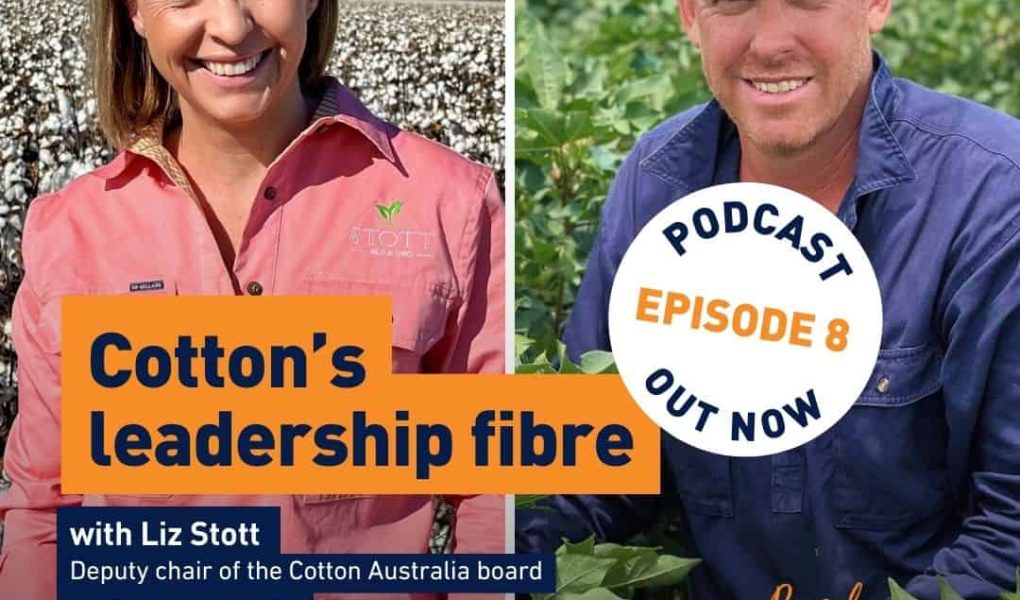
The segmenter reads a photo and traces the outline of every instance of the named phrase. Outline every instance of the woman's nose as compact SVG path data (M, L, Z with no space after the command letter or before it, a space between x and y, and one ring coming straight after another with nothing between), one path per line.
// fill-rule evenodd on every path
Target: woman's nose
M213 0L206 3L210 8L206 21L206 29L207 33L225 45L236 46L241 44L252 30L254 25L251 13L248 8L248 0Z

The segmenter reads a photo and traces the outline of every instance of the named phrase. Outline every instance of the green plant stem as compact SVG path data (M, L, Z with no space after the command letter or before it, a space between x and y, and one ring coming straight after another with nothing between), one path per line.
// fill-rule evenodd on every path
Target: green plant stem
M574 200L573 193L573 183L572 172L565 156L567 152L563 147L555 151L555 163L558 167L559 177L556 183L560 197L560 204L565 207ZM553 316L554 331L558 337L563 325L564 315L563 315L567 281L567 277L562 268L557 269L558 276L556 298ZM573 224L568 211L564 211L565 216L563 223L565 238L569 239L573 231Z

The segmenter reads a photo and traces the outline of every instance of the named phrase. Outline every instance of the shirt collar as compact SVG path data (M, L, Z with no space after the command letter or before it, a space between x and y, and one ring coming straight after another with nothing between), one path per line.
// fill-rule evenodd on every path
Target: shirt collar
M397 130L394 126L374 116L357 98L353 93L334 78L327 77L321 93L321 97L309 125L292 144L303 138L316 132L330 122L345 124L367 138L388 161L396 163L397 159L391 141ZM160 117L139 130L135 137L102 174L105 179L112 179L124 172L133 157L142 156L156 163L176 185L193 195L189 181L180 166L163 144L163 136L166 124L166 117Z
M373 143L380 152L391 162L398 162L391 140L397 128L372 114L351 91L334 78L329 77L321 100L313 116L310 131L321 127L323 120L342 123L356 130Z
M886 63L878 52L873 52L874 71L862 119L855 176L847 197L855 198L877 190L895 186L916 178L916 172L888 123L894 114L898 97L898 92ZM640 168L678 187L682 193L710 186L719 167L718 162L725 154L726 144L737 143L734 125L718 102L714 99L701 108L691 120L668 138L666 142L641 161Z

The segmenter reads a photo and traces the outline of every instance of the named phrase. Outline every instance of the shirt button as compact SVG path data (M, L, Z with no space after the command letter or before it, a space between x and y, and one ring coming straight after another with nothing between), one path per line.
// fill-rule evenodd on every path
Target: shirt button
M277 195L277 191L275 187L269 186L271 187L266 187L263 194L265 199L270 200L274 200Z
M253 296L257 296L262 295L263 291L263 287L258 281L252 281L247 284L246 289L248 294Z
M876 390L881 394L884 394L888 392L890 384L890 378L884 376L879 379L876 386Z

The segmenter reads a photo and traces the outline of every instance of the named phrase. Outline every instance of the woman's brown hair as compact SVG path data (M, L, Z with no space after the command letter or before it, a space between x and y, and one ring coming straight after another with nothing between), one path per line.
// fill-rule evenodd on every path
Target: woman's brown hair
M108 141L117 148L125 147L141 128L159 118L169 119L177 110L175 93L152 64L143 38L135 31L131 18L128 0L91 0L89 27L89 42L91 77L98 108L100 126ZM319 0L317 8L309 19L307 43L299 68L298 76L303 90L309 88L324 74L333 48L338 22L338 0Z

